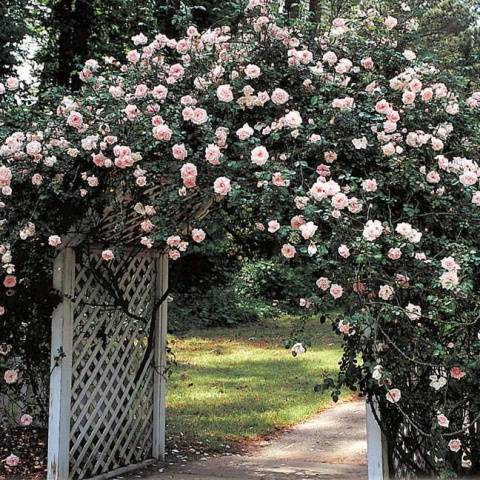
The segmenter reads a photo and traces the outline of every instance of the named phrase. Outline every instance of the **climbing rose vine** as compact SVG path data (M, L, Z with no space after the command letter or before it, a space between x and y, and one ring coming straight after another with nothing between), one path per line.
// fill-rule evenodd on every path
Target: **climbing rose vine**
M334 312L334 327L343 338L344 355L338 380L324 382L337 393L342 386L356 388L378 402L382 426L390 442L390 454L396 465L410 472L462 472L478 470L480 399L479 242L480 199L478 154L480 92L463 91L464 82L438 70L415 51L415 31L406 13L386 16L370 8L351 19L336 18L327 33L306 22L290 25L272 1L250 0L242 23L233 33L227 26L200 33L192 25L181 40L138 34L124 59L88 60L80 74L85 86L74 96L63 98L54 112L45 107L30 124L13 131L4 123L0 152L2 288L0 292L1 331L0 360L4 380L0 390L21 395L21 382L28 382L33 370L32 355L48 352L48 342L38 342L38 331L44 332L58 297L50 288L53 257L67 244L72 233L82 233L83 243L101 243L100 256L106 264L123 255L123 229L134 218L139 248L165 248L172 262L202 242L215 242L227 209L243 220L245 238L274 237L286 268L298 262L305 266L305 292L299 303L309 312ZM0 87L3 112L18 111L19 81L10 77ZM115 223L114 235L102 238L98 218ZM13 451L6 464L13 466L19 462ZM304 353L303 345L297 343L295 353Z

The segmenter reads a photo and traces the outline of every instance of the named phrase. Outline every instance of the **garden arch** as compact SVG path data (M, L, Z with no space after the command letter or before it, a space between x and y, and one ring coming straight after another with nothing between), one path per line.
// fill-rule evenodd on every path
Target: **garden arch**
M49 431L48 448L48 480L83 479L105 479L146 464L155 459L163 459L165 446L165 389L168 265L167 257L159 251L133 252L125 258L115 260L114 270L121 273L119 284L123 290L130 312L150 319L147 325L116 308L108 309L108 293L95 273L101 258L98 250L90 251L86 262L84 253L74 246L67 246L56 258L54 268L54 286L62 295L62 301L53 313L52 330ZM149 350L147 331L153 332L154 344ZM86 264L93 260L93 268ZM108 334L109 342L104 341Z

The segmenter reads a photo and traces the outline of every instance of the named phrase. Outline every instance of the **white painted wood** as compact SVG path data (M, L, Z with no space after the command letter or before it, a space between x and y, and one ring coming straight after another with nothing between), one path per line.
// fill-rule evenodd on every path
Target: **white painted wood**
M72 334L73 316L72 297L74 293L75 265L75 251L71 248L65 248L56 258L54 264L53 287L64 295L62 301L53 312L52 321L51 365L50 390L48 453L48 463L47 480L69 480L70 412L71 394L72 358ZM64 354L62 358L58 358L60 354Z
M167 320L167 315L168 303L166 299L157 312L155 320L156 324L155 331L155 348L153 360L154 364L154 384L153 423L153 437L152 454L154 458L163 461L165 458L165 444L166 428L165 424L166 396L166 385L165 370L167 365L166 352ZM168 287L168 257L162 254L156 261L155 301L156 301L164 295Z
M378 418L380 414L375 399L371 402L367 401L366 406L367 441L368 451L368 480L389 480L387 448L386 440L375 418L372 408L374 408Z

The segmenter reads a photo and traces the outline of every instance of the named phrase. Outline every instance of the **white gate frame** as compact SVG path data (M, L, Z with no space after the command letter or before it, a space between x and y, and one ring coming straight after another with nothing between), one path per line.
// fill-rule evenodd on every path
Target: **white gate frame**
M373 412L373 408L378 418L380 414L376 400L373 399L370 403L367 399L366 403L367 448L368 468L368 480L389 480L388 453L387 448L387 444L385 436L382 432Z
M70 428L73 338L75 271L76 260L74 248L68 247L60 251L54 262L53 287L63 294L63 299L53 312L52 320L51 365L49 415L47 480L67 480L71 478L69 469L70 459ZM113 471L97 475L92 480L104 480L131 471L158 460L163 461L165 456L165 400L166 388L165 369L167 364L166 351L167 321L167 303L166 299L157 311L155 317L155 344L153 360L154 361L152 458L140 463L119 468ZM158 301L165 293L168 287L168 255L159 254L155 259L156 275L154 301Z

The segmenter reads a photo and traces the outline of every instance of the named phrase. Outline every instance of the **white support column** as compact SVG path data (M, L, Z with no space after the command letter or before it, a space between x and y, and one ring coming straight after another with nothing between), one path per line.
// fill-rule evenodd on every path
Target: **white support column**
M53 312L52 319L51 364L50 389L49 423L48 438L48 465L47 480L69 480L70 417L72 358L73 307L71 298L74 294L75 268L75 251L71 248L66 248L56 258L54 264L53 287L64 295L61 302Z
M375 399L372 403L366 402L367 443L368 449L368 480L389 480L388 456L386 440L380 428L372 411L374 407L378 417L380 416Z
M155 331L154 366L153 413L153 442L152 454L154 458L163 461L165 457L165 412L166 404L165 400L166 390L166 384L165 371L167 363L166 352L167 322L167 315L168 301L165 300L157 312L155 320L156 324ZM166 293L168 286L168 255L162 255L155 259L156 264L155 301L157 301Z

